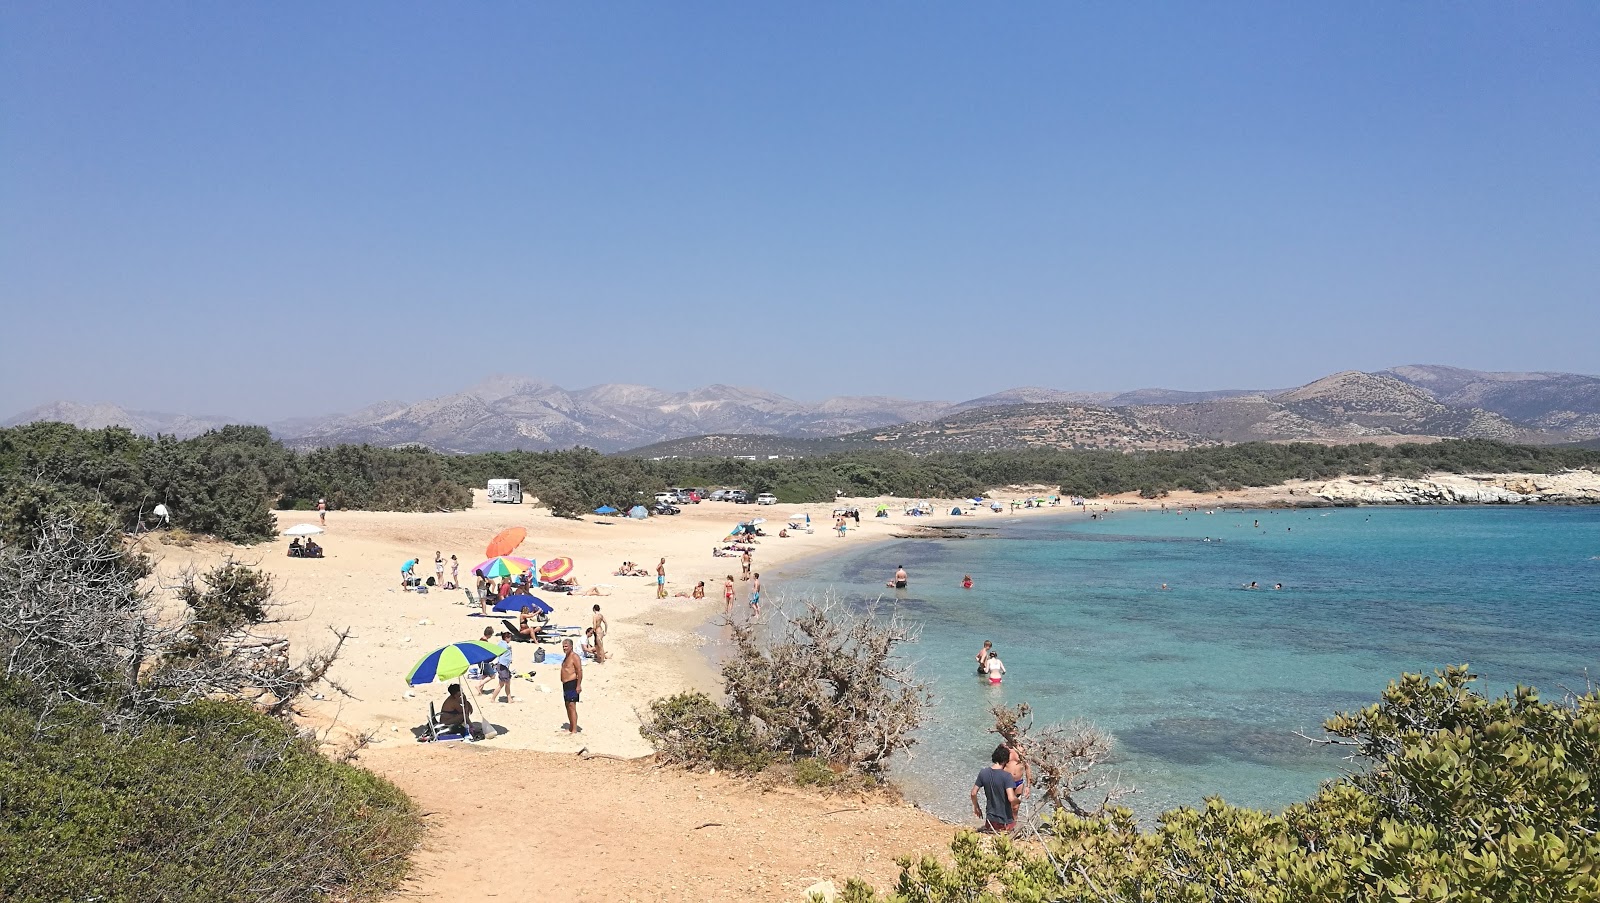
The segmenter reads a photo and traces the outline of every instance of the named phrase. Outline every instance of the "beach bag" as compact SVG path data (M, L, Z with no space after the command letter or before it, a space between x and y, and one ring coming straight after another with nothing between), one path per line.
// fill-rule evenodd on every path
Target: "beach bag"
M543 663L545 660L545 650L542 646L534 649L533 660L536 663Z

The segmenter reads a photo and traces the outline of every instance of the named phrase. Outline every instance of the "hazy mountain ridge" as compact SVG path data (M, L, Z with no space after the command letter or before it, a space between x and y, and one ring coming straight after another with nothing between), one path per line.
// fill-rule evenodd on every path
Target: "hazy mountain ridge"
M732 437L838 438L829 447L1000 448L1047 444L1069 447L1147 448L1257 440L1347 441L1400 436L1461 436L1539 442L1576 441L1600 437L1600 377L1560 373L1490 373L1433 365L1410 365L1372 373L1343 371L1289 390L1076 392L1038 387L1020 387L954 404L874 396L844 396L807 404L759 389L717 384L679 393L632 384L604 384L571 391L542 380L510 375L495 375L460 392L415 402L384 401L343 415L299 417L266 425L296 448L356 442L390 446L414 443L449 452L589 446L604 451L653 446L690 437L717 437L731 448L788 446L781 443L732 442ZM25 412L8 423L58 420L89 428L120 424L141 433L191 436L239 419L127 410L116 405L57 402ZM816 443L796 443L805 453L816 453ZM699 454L707 440L691 443Z

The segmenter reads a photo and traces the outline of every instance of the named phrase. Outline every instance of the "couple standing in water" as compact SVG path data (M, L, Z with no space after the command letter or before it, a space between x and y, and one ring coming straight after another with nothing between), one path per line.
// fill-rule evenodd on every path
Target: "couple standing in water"
M975 657L977 664L977 672L979 676L987 676L989 681L990 685L999 685L1002 681L1006 668L997 651L993 647L992 641L985 640L982 647Z

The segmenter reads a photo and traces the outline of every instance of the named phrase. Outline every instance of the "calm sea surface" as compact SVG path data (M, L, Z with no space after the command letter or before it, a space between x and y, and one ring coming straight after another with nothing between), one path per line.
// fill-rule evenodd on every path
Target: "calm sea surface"
M1370 703L1397 674L1468 661L1490 693L1527 682L1554 696L1600 670L1600 508L1378 508L1169 514L1123 512L1095 521L1076 513L1045 517L975 516L972 526L994 530L990 537L866 544L836 557L810 560L768 577L769 594L829 590L856 601L880 596L925 628L912 656L938 697L914 759L902 765L897 777L922 806L954 820L970 814L966 791L994 744L986 711L996 702L1029 702L1041 721L1087 718L1117 738L1115 770L1139 791L1127 801L1143 817L1217 793L1237 804L1275 808L1306 797L1341 768L1336 754L1294 737L1296 729L1316 736L1329 713ZM1009 670L1002 687L992 688L975 676L973 657L984 639L993 640ZM903 563L912 577L909 591L886 591L882 583ZM974 590L960 589L962 574L972 574Z

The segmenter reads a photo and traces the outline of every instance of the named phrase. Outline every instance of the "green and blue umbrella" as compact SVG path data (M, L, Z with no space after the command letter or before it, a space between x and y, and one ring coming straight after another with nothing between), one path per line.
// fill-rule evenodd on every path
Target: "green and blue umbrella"
M426 655L411 669L406 678L408 684L414 686L441 680L449 680L465 674L472 665L494 660L504 652L503 648L478 641L452 643Z

